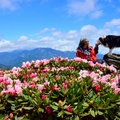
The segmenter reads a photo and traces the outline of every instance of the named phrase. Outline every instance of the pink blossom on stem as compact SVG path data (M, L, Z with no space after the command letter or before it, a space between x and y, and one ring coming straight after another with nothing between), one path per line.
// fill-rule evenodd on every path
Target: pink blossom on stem
M41 99L44 100L46 97L46 95L42 95Z
M29 87L30 88L31 88L35 89L36 87L36 86L35 82L31 81Z
M31 73L30 76L30 78L34 78L38 75L35 73Z
M22 64L22 68L30 68L31 64L28 60L27 62L23 62Z
M116 87L114 90L114 92L116 95L119 91L120 93L120 88Z
M45 107L46 112L49 114L53 113L52 112L51 108L49 107Z
M43 84L38 84L37 87L38 85L38 90L41 91L43 90L44 86Z
M44 85L49 85L50 83L50 81L49 83L47 79L44 83Z
M64 83L62 83L62 87L65 89L69 88L68 87L68 85Z
M67 110L67 111L71 113L72 113L72 109L73 108L69 107L65 109Z
M96 92L99 92L100 90L100 85L96 85L95 88Z
M5 116L4 120L9 120L9 116Z

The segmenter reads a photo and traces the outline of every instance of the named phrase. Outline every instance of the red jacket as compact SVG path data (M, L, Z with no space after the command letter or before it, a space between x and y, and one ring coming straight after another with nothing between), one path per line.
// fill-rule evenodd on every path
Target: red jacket
M88 56L83 53L80 49L77 49L76 53L76 57L81 57L79 58L86 59L91 61L95 61L99 58L97 58L96 55L98 52L98 47L93 48L92 46L89 46L90 51L90 55L88 55Z

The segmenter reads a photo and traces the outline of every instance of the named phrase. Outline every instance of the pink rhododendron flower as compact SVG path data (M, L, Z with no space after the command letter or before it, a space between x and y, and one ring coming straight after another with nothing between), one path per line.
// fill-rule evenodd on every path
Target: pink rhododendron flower
M44 64L45 65L49 63L50 61L51 60L43 59L45 60L41 60Z
M113 83L109 83L109 86L111 86L111 88L116 88L116 84L117 86L116 82L111 82Z
M120 79L120 74L118 74L118 79Z
M92 61L88 61L88 62L91 67L94 67L95 65Z
M35 65L33 66L36 67L36 68L40 66L40 60L35 60L37 61L33 61L31 62Z
M30 74L31 72L31 70L29 68L27 71L27 74Z
M6 90L4 88L1 92L1 96L2 95L6 94Z
M52 88L52 90L56 90L57 91L61 89L59 88L54 85Z
M66 79L65 82L67 85L69 83L68 79Z
M116 95L119 91L120 93L120 88L116 87L114 90L114 92Z
M117 71L115 67L114 68L112 64L111 66L107 66L108 69L112 71L114 71L115 74Z
M38 85L38 90L41 91L43 90L44 86L43 84L38 84L37 87Z
M0 71L0 77L2 77L4 72L2 71Z
M21 94L22 92L22 86L18 85L16 85L14 86L16 93L17 94Z
M36 86L35 82L31 81L29 87L30 88L31 88L35 89L36 87Z
M100 90L100 85L96 85L95 88L96 92L99 92Z
M73 108L69 107L65 109L67 110L67 111L71 113L72 113L72 109Z
M36 70L32 69L32 73L35 73L35 71Z
M19 74L19 72L17 71L13 71L13 74L16 78Z
M44 83L44 85L49 85L50 83L50 81L49 83L47 79Z
M9 116L7 116L3 119L5 120L9 120Z
M104 69L101 67L100 70L101 71Z
M88 76L89 74L90 73L86 70L80 70L79 75L81 79L83 77L84 78Z
M29 84L28 83L25 79L23 82L24 83L24 87L27 88Z
M28 60L26 63L24 62L23 61L22 68L30 68L31 64Z
M69 88L68 87L68 85L64 83L62 83L62 87L65 89Z
M112 82L115 82L117 85L119 83L119 79L118 76L114 76L116 77L112 79Z
M41 99L44 100L46 97L46 95L42 95Z
M30 78L34 78L38 75L35 73L31 73L30 76Z
M57 81L60 80L60 76L58 75L55 76Z
M51 108L49 107L45 107L46 112L49 114L53 113L52 112Z
M23 77L25 80L27 78L27 74L24 74Z

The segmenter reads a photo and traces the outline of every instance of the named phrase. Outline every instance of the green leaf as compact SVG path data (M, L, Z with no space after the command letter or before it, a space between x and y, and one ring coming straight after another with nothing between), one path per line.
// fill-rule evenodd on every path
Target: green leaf
M19 99L16 101L21 102L23 101L23 99Z
M115 104L120 105L120 102L118 102Z
M84 107L85 109L89 107L89 104L86 102L85 102L81 105L83 105L83 109Z
M44 109L40 108L38 108L38 112L41 113L39 112L44 112Z
M64 112L65 114L69 115L73 114L71 112L65 111Z
M77 116L77 118L76 116L74 120L79 120L81 119Z
M24 102L20 104L25 105L29 103L27 102Z
M63 104L64 106L66 102L66 98L63 102Z
M58 117L62 117L64 113L64 111L60 111L58 114Z
M103 112L99 111L98 112L99 115L103 115Z
M4 120L4 117L1 113L0 116L0 120Z
M2 103L1 105L0 103L0 110L4 110L5 108Z
M16 105L12 105L11 108L13 111L14 111L16 107L14 106Z
M49 102L49 98L47 98L44 100L47 105Z
M6 101L11 104L13 104L15 102L11 100Z
M23 115L22 117L17 117L17 120L23 120L24 119Z
M59 106L57 102L52 102L57 106Z
M116 113L119 115L117 116L120 116L120 112Z
M34 108L32 107L23 107L23 109L28 110L32 110Z
M58 106L52 105L50 105L51 108L55 110L58 110Z
M94 110L90 109L90 114L94 117L95 117L95 113Z

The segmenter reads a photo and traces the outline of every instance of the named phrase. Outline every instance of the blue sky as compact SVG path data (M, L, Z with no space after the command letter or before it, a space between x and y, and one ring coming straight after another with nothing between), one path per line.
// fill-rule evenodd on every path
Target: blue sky
M63 51L75 51L78 45L79 41L81 37L85 37L89 39L90 45L94 46L98 38L109 34L120 35L120 0L0 0L0 52L13 50L20 49L31 49L41 47L47 47ZM101 46L99 48L99 53L104 54L108 52L108 49ZM120 49L116 48L113 52L119 52L120 54Z

